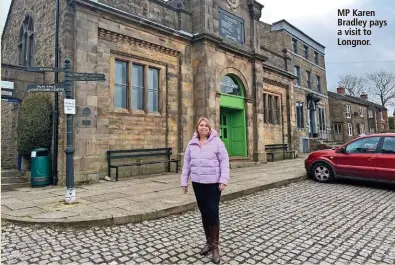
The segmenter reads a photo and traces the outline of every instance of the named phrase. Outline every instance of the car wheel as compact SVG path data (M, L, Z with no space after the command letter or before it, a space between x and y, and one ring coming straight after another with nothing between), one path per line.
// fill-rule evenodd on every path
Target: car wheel
M313 166L311 173L312 176L316 181L326 183L324 182L329 182L333 180L333 176L334 176L332 168L327 164L325 163L318 163Z

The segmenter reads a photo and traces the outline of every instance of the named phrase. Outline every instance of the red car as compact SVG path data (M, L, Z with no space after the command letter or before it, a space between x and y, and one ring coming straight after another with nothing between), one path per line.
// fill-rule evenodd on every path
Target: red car
M384 133L380 134L371 134L362 136L352 140L340 147L335 149L323 150L312 152L305 161L305 167L309 176L320 182L329 182L336 178L341 177L357 179L364 179L378 181L395 182L395 133Z

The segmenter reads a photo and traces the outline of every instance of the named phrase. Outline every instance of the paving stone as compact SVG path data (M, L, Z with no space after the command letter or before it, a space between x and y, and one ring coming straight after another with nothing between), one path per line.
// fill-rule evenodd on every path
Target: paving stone
M395 193L363 186L342 184L324 185L309 180L283 187L272 189L221 204L221 242L220 246L223 264L232 264L373 264L377 263L394 264L395 256L395 207ZM201 257L198 253L204 242L199 212L195 211L136 224L107 227L75 228L53 228L41 226L18 225L7 223L1 227L2 251L1 264L64 264L68 263L81 264L105 263L113 265L122 264L210 264L210 255Z

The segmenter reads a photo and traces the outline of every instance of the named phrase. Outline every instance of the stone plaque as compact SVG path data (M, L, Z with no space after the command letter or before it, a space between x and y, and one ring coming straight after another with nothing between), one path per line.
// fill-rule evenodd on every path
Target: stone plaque
M219 9L219 27L220 35L228 39L232 40L241 44L244 44L244 23L242 19L231 14L221 9Z

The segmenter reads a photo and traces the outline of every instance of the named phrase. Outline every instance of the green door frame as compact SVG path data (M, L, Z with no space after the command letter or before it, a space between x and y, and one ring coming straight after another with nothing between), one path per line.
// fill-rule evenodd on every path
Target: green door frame
M242 123L244 128L243 133L244 134L242 137L244 149L241 156L246 157L247 157L247 142L246 121L245 100L245 96L244 87L238 78L233 77L232 79L241 89L241 95L239 96L223 93L221 91L220 102L220 109L227 109L227 114L228 112L231 116L232 111L231 110L241 111L242 119ZM231 151L230 154L231 156Z

